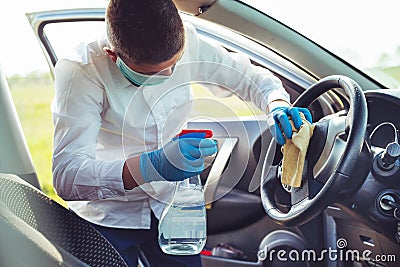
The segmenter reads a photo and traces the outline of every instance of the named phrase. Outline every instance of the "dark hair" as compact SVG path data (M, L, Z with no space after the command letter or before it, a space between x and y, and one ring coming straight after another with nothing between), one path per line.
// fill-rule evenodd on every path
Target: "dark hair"
M149 64L157 64L170 59L180 51L184 45L184 30L182 21L178 11L172 0L110 0L106 13L107 33L109 41L119 55L124 61L136 64L146 63Z

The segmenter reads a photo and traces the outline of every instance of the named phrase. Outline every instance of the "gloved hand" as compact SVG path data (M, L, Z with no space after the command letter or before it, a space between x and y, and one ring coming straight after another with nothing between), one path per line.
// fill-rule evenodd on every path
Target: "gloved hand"
M285 144L285 137L289 139L292 138L292 127L289 120L292 120L295 128L299 129L302 124L302 120L300 116L300 112L304 114L306 120L312 123L312 116L310 112L307 108L295 107L275 107L269 114L269 127L272 135L273 135L276 142L281 145Z
M178 181L183 180L186 178L200 174L204 169L204 158L212 155L217 152L217 145L216 141L195 135L188 134L183 137L175 138L160 149L146 153L143 153L140 157L140 170L144 179L146 182L167 180L168 181Z

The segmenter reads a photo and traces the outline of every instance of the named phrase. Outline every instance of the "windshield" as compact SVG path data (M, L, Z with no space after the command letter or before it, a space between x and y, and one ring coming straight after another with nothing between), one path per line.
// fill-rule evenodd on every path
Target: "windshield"
M296 1L286 0L273 1L269 0L241 0L271 16L307 37L362 71L389 88L400 88L400 32L398 28L398 0L372 1L354 0L350 1L344 0L328 1L310 0Z

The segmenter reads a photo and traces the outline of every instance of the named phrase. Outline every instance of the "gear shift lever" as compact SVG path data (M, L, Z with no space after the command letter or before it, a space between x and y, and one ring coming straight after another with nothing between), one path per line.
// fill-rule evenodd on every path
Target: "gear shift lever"
M395 162L400 156L400 145L396 142L392 142L387 145L384 152L380 155L377 162L380 169L384 170L390 170L394 167L395 163Z

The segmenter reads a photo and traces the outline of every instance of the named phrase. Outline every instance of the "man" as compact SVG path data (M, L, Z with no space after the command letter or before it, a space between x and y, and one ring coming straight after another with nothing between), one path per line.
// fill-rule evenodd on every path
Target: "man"
M190 81L197 81L224 86L229 94L236 93L246 100L251 101L274 117L273 133L279 143L285 143L281 128L287 138L291 138L291 130L288 115L292 117L297 128L301 125L299 111L304 113L311 121L311 116L306 109L289 108L289 97L278 78L265 69L251 65L249 60L241 55L229 53L222 48L200 39L192 25L184 25L172 0L111 0L106 12L107 37L78 48L76 57L58 60L55 70L55 95L52 105L54 127L53 176L54 186L58 194L68 202L70 209L91 223L110 240L130 266L137 266L139 252L143 252L152 266L201 266L200 256L175 256L163 254L157 243L157 224L165 202L171 195L171 181L178 181L200 173L204 170L204 157L217 153L217 145L213 140L199 137L179 139L172 139L185 125L191 105Z

